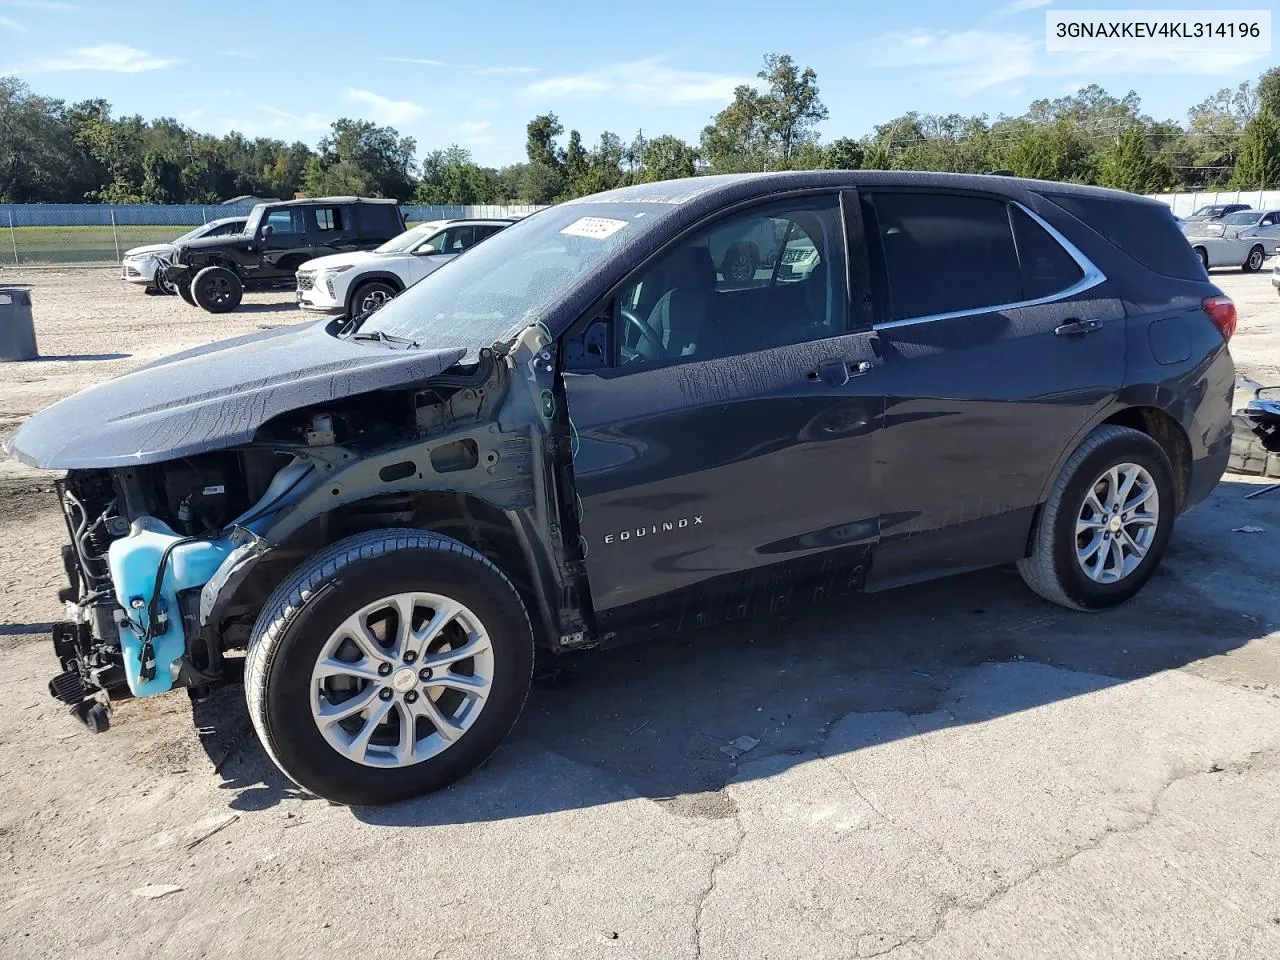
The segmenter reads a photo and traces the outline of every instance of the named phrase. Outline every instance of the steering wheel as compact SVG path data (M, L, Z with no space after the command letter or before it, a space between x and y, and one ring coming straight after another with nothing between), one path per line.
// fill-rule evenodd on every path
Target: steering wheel
M666 349L653 329L630 308L622 307L619 311L621 317L627 324L636 329L640 336L640 341L637 345L638 350L641 342L649 349L638 351L646 355L650 359L663 359L666 355Z

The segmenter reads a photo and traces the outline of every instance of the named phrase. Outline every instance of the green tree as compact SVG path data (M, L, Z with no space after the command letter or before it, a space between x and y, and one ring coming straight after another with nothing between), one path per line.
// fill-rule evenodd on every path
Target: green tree
M1256 95L1259 109L1280 117L1280 67L1273 67L1261 74L1256 85Z
M524 203L545 204L554 202L560 198L567 186L564 176L559 167L540 162L531 162L523 166L519 172L514 196Z
M411 137L402 137L393 127L381 127L369 122L343 118L333 122L330 132L320 143L318 154L309 159L305 176L306 190L314 196L344 194L387 198L406 199L413 193L416 185L414 156L417 144Z
M0 77L0 202L49 202L82 200L96 188L99 172L75 139L63 102L34 95L24 82L12 77Z
M543 165L560 170L564 163L564 155L556 143L556 138L565 132L563 126L554 112L537 116L526 125L526 152L530 163Z
M650 182L695 176L698 157L698 151L675 136L663 135L644 142L641 153L640 161L642 168L639 179L643 182Z
M702 151L714 173L786 168L803 145L817 143L816 125L828 117L828 110L820 100L816 74L812 68L800 69L789 55L770 53L764 57L764 65L757 75L765 84L764 92L745 84L735 88L733 101L714 117L701 136Z
M854 170L862 168L866 157L866 150L863 144L849 137L842 137L825 146L823 166L827 169L835 169Z
M1101 185L1136 193L1156 192L1167 186L1170 174L1149 153L1146 139L1142 130L1136 127L1132 127L1119 135L1111 150L1103 156L1099 168L1099 180Z
M1237 187L1252 189L1269 189L1280 185L1280 117L1268 110L1263 110L1246 126L1232 180Z

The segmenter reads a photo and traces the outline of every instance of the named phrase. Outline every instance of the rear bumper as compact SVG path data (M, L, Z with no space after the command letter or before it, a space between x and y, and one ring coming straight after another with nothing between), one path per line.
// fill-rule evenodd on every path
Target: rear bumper
M1232 432L1229 425L1223 436L1208 448L1207 452L1192 463L1186 500L1183 505L1183 511L1189 510L1204 500L1212 492L1226 471L1231 451Z

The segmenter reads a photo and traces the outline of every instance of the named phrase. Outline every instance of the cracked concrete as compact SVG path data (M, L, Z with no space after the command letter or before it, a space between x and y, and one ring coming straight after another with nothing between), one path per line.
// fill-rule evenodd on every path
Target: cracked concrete
M992 571L712 631L695 641L660 642L568 660L563 684L535 691L512 738L478 774L434 797L379 810L337 808L297 794L262 756L234 687L194 709L181 694L119 705L110 734L91 738L43 692L53 662L41 626L54 617L61 527L39 480L0 464L6 549L0 556L5 618L0 635L0 957L38 960L95 955L131 960L346 957L357 954L468 958L599 958L1001 960L1029 958L1269 960L1280 952L1280 597L1273 576L1280 563L1280 495L1242 499L1257 483L1229 477L1205 505L1180 520L1164 567L1135 602L1100 616L1076 615L1038 602L1009 571ZM174 300L105 296L91 318L70 311L90 295L89 282L63 276L36 288L38 325L67 297L67 325L40 339L69 355L91 320L103 346L150 356L188 309ZM0 424L86 380L128 365L113 360L95 367L62 363L0 368ZM1221 278L1242 305L1241 355L1258 361L1260 343L1280 330L1280 312L1265 277ZM760 743L734 762L718 749L741 735ZM154 902L129 892L152 882L183 889ZM283 297L279 315L244 314L248 327L294 317ZM186 846L231 811L240 818L193 848ZM1266 535L1232 533L1248 523Z

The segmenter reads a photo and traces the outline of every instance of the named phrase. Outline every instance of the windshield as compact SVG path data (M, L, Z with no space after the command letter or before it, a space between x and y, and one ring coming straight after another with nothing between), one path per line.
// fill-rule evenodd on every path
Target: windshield
M1235 213L1222 218L1221 222L1226 225L1248 225L1253 223L1259 219L1259 215L1251 212L1244 212L1240 213Z
M1191 216L1212 216L1222 211L1224 207L1219 205L1203 206L1195 211Z
M574 203L548 208L506 228L396 296L361 325L361 331L376 331L413 340L422 348L479 347L509 339L520 329L543 318L547 310L607 253L649 231L669 205L650 203Z
M428 222L416 226L395 237L376 248L374 252L381 253L388 253L411 252L433 232L437 230L442 225L438 222Z

